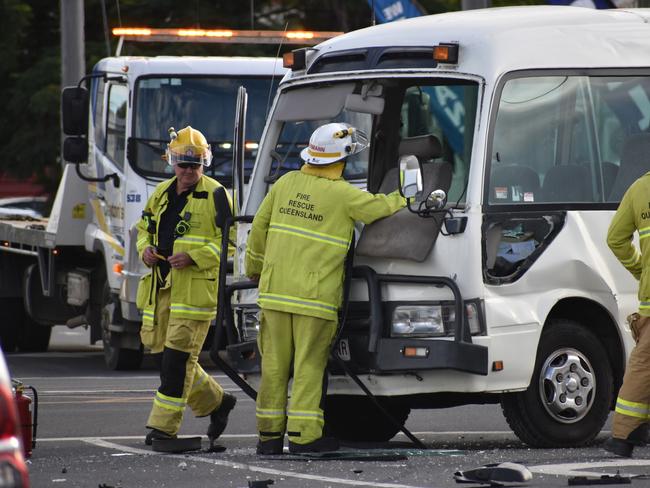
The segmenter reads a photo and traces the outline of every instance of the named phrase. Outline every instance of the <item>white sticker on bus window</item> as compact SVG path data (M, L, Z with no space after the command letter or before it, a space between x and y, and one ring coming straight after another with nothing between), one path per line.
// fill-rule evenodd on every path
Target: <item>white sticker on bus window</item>
M524 201L527 202L534 202L534 193L532 192L524 192Z
M495 187L495 195L496 199L507 199L508 191L507 192L507 187Z

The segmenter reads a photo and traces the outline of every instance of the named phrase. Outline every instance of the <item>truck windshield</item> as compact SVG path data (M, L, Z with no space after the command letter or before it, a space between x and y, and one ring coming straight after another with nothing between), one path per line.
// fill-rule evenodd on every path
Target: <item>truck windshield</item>
M162 157L169 141L168 128L173 127L178 130L189 125L201 131L210 143L213 155L212 165L204 172L227 186L231 184L232 166L233 127L234 119L238 86L244 86L248 93L248 109L246 123L246 146L245 161L247 179L252 168L257 151L257 146L263 130L267 112L281 77L202 77L189 76L185 77L148 77L139 79L136 86L134 105L134 136L130 142L129 161L138 172L147 176L168 178L174 171Z
M449 196L450 201L464 201L471 151L478 92L478 84L466 80L414 78L389 78L359 81L331 82L285 90L278 100L273 119L276 124L275 142L264 147L272 151L265 171L266 181L271 182L288 171L301 167L300 151L307 146L312 132L320 125L331 122L345 122L362 130L368 135L371 148L348 158L344 175L345 179L357 181L373 192L387 187L381 183L391 169L397 168L400 155L400 141L433 134L442 147L440 154L421 155L421 163L451 163L453 173ZM384 105L378 110L377 101Z
M576 74L544 75L510 78L503 86L492 132L491 157L487 200L490 205L583 204L594 204L620 201L625 191L636 178L647 171L647 154L650 144L650 74L630 76L612 76L594 71L592 75Z

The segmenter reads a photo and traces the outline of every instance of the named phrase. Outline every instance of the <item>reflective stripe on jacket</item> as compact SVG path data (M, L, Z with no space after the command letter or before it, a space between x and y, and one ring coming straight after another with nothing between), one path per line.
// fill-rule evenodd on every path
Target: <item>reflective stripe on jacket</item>
M638 297L640 302L639 315L650 316L650 281L648 276L650 265L650 171L636 180L625 193L609 227L607 238L608 245L623 266L639 280ZM640 250L635 247L632 241L635 232L638 232Z
M258 304L263 308L335 320L342 300L343 266L356 220L369 223L392 214L405 205L405 200L396 192L389 195L380 194L374 195L353 186L343 179L326 177L328 173L306 165L299 171L293 171L280 178L265 198L255 216L247 244L245 267L247 276L260 275Z
M213 193L221 185L210 177L203 175L189 196L181 214L190 213L190 229L184 234L177 237L174 242L173 253L186 252L195 263L181 270L171 268L170 275L172 283L170 317L200 320L212 320L216 315L218 276L221 242L221 231L215 225L216 212ZM148 221L143 217L137 224L138 233L137 248L140 258L148 245L157 246L160 218L168 203L168 189L175 177L158 185L145 206L145 211L152 214L151 218L155 222L156 234L148 233ZM153 278L154 270L141 278L138 290L137 307L143 310L143 323L153 323L156 289Z

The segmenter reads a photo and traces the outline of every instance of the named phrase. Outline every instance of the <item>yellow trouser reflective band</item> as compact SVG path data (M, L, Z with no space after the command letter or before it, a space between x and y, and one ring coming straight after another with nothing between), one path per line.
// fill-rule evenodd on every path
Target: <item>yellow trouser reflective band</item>
M282 295L267 293L259 293L259 303L268 302L291 305L304 308L325 311L333 313L337 313L338 309L339 308L334 305L319 301Z
M208 308L194 307L189 305L176 303L172 303L170 307L170 313L180 313L192 315L196 317L196 320L210 319L215 312L215 308Z
M314 420L323 420L323 415L321 412L307 411L299 411L289 410L288 417L293 419Z
M255 251L250 250L250 248L247 248L247 252L250 258L256 261L263 262L264 258L264 255L259 253L253 252Z
M157 392L153 402L160 407L163 408L174 411L183 411L185 408L185 401L181 398L176 398L167 396L159 392Z
M641 301L639 307L639 309L650 309L650 302L646 301Z
M266 418L279 418L277 417L283 418L287 415L286 414L284 410L277 410L265 409L257 408L256 411L256 415L257 417Z
M644 419L650 419L650 405L648 404L627 401L619 397L617 400L615 411L620 414Z
M142 313L143 319L143 323L149 324L153 324L155 315L153 311L145 310L144 309Z
M339 237L304 229L297 227L284 224L271 223L269 226L269 232L277 232L284 233L301 237L336 246L347 250L349 246L349 239L343 239Z
M642 239L646 237L650 236L650 227L647 227L639 229L638 234L639 232L639 238Z

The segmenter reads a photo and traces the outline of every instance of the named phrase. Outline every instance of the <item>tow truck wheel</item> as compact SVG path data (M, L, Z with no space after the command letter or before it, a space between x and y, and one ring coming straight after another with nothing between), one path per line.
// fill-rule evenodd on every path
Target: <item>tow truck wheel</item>
M355 441L385 442L394 437L401 430L389 421L374 404L371 399L365 396L355 396L334 395L326 397L325 424L328 434L342 440ZM406 422L411 409L398 398L386 397L376 397L382 406L395 420L400 426Z
M52 326L47 325L43 325L35 321L25 313L22 325L18 332L17 341L18 350L22 352L44 352L48 350L52 331Z
M0 298L0 306L7 318L0 323L0 344L4 352L12 352L17 349L21 352L44 352L48 350L51 334L51 326L39 324L29 317L24 308L23 298L18 297Z
M608 416L613 394L613 374L609 359L602 344L591 331L572 320L557 319L546 326L540 339L535 367L530 385L526 391L502 395L501 405L505 418L516 435L525 443L533 447L574 447L586 444L593 440L600 431Z
M0 307L3 311L5 318L0 323L0 348L6 353L15 351L17 344L18 327L22 324L22 318L24 314L23 307L23 300L19 297L4 297L0 299Z
M105 362L108 368L112 370L136 370L140 368L143 357L143 349L141 344L139 349L126 348L122 346L122 335L128 332L115 332L111 326L122 322L121 310L117 298L111 295L109 286L104 271L97 271L98 275L95 282L98 288L91 312L91 327L93 321L99 322L101 333Z

